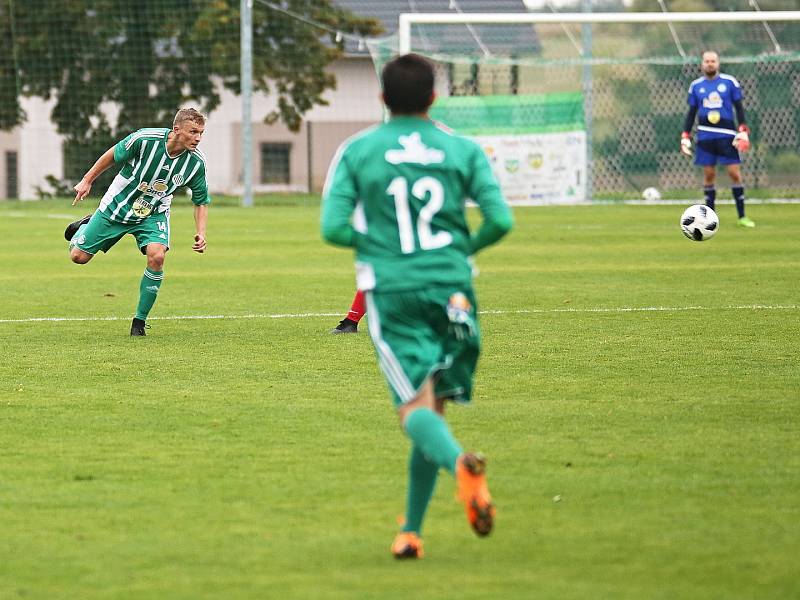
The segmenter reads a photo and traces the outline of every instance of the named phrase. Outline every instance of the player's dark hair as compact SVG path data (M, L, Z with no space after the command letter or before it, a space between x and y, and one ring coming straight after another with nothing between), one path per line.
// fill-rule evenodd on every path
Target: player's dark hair
M415 54L406 54L392 60L385 65L381 74L384 102L392 113L401 115L406 114L424 113L431 106L434 89L434 67L427 59Z

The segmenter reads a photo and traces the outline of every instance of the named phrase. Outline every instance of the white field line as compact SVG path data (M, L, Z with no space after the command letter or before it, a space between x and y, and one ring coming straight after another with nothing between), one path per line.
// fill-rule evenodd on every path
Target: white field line
M750 305L734 305L710 307L698 306L671 307L661 306L640 307L578 308L533 309L511 310L482 310L478 314L491 315L538 314L567 313L610 313L615 314L645 312L676 312L699 311L734 310L799 310L800 306L796 305L770 305L752 304ZM233 320L256 319L294 319L332 317L342 316L343 312L261 314L223 315L183 315L152 317L147 320ZM130 316L110 316L106 317L35 317L12 319L0 319L0 323L74 322L99 321L124 321L131 320Z
M701 203L701 199L675 199L665 198L658 200L631 199L625 200L607 200L598 198L591 201L586 201L562 206L589 206L614 205L618 204L648 206L671 205L683 205L687 206L692 204ZM39 219L43 218L67 221L76 220L76 214L62 213L48 213L44 214L15 210L11 210L3 213L2 217L11 218L32 218ZM800 204L800 198L747 198L747 205L790 204ZM511 205L519 207L551 207L557 205L542 205L534 201L512 201ZM725 205L734 203L733 199L717 199L715 203ZM240 210L236 207L223 207L215 207L216 211L229 209ZM472 207L477 206L469 200L468 205Z

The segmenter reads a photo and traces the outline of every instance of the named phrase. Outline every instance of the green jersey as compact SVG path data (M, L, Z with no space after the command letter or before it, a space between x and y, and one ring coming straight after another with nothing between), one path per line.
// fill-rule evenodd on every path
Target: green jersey
M330 167L323 194L322 235L330 243L355 247L358 288L364 290L396 291L427 288L432 285L470 284L472 273L469 256L484 246L495 241L511 228L512 218L484 152L474 141L453 134L429 119L402 116L360 133L343 144ZM465 217L465 200L473 199L481 209L485 221L477 235L471 236Z
M132 133L114 146L114 161L124 164L101 200L98 210L112 221L125 224L139 223L155 212L162 213L168 211L175 190L186 185L192 190L192 202L196 205L208 204L210 200L206 178L205 158L198 150L186 150L174 157L167 152L168 128L145 128Z

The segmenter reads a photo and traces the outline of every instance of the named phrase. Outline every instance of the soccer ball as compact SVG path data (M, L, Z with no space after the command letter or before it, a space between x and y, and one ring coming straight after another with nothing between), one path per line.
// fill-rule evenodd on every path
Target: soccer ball
M697 204L689 207L684 211L681 217L680 222L681 229L685 236L694 241L704 241L714 236L717 232L719 228L719 220L717 214L710 208L704 205Z
M642 192L642 196L644 200L649 201L657 201L661 199L661 195L658 189L654 187L648 187Z

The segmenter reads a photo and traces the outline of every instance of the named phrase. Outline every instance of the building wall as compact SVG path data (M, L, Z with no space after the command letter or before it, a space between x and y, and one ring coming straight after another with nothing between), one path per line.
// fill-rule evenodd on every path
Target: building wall
M19 152L19 129L15 129L10 132L0 131L0 199L7 199L7 183L9 175L6 170L6 154L10 151ZM19 178L19 167L17 168L17 178ZM19 188L19 179L17 185Z
M325 96L328 106L316 106L306 113L299 132L291 132L283 123L265 124L262 119L277 106L274 96L257 95L252 98L253 132L253 162L254 184L256 191L277 188L260 184L260 149L263 142L291 143L291 181L286 190L321 190L329 163L339 145L352 134L383 119L383 112L379 98L380 88L372 61L368 58L348 58L334 62L330 68L337 80L337 88L328 92ZM219 108L211 114L201 146L209 165L209 186L213 191L237 195L242 193L241 97L225 90Z
M329 105L316 106L305 115L303 124L298 132L291 132L281 123L266 125L262 119L277 106L275 96L259 94L252 97L252 113L254 122L253 171L257 191L275 188L260 186L260 147L263 142L287 142L291 144L291 183L284 189L320 191L329 163L340 143L357 131L381 120L383 115L379 98L380 88L372 61L366 57L341 59L328 67L337 78L337 88L324 96ZM0 132L0 199L5 195L5 149L18 151L19 192L22 198L35 199L37 186L46 187L45 176L63 177L63 138L58 134L50 116L54 102L33 98L24 98L22 104L27 117L26 123L12 132ZM241 179L242 164L241 133L241 97L223 89L220 106L210 115L200 148L207 158L209 187L212 193L240 194L242 190ZM117 108L109 105L105 109L112 122L116 120Z
M37 98L22 98L21 105L27 117L25 124L11 132L12 139L18 153L19 196L24 199L33 199L37 197L36 187L47 187L45 179L46 175L63 176L63 158L61 136L57 133L55 124L49 119L55 101L47 101ZM2 194L5 195L5 181L3 177ZM1 161L5 164L5 151Z
M311 182L311 191L318 192L322 190L330 163L339 146L348 138L361 130L376 124L379 120L373 121L330 121L312 122L311 127L312 152L311 167L312 171Z

